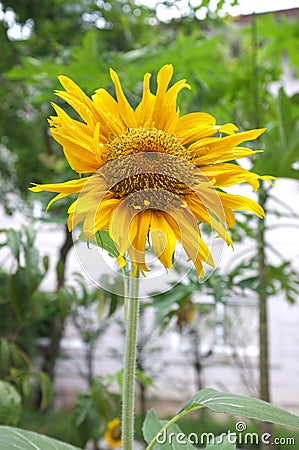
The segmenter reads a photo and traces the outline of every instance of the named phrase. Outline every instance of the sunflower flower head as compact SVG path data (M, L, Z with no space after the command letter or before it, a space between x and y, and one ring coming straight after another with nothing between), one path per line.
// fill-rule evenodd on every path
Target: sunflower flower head
M257 152L238 144L260 137L265 128L241 132L232 124L217 125L215 117L203 112L195 112L180 116L177 104L177 94L184 88L190 88L184 79L169 86L173 73L173 65L164 65L157 74L157 89L155 95L150 88L150 73L144 75L142 99L136 109L132 108L124 94L117 74L111 69L111 76L115 89L115 98L103 89L98 89L90 99L71 79L64 76L58 77L65 90L55 92L78 113L82 120L72 119L62 108L53 104L56 114L49 119L52 135L57 142L62 145L65 156L72 169L82 177L58 184L33 185L30 189L36 193L45 190L58 194L50 201L48 208L55 201L74 193L79 196L68 208L68 226L70 230L83 221L83 233L91 240L99 230L108 230L119 253L117 261L122 267L125 263L125 255L129 256L134 266L134 273L139 269L143 275L149 270L145 258L145 251L150 242L153 251L166 268L172 268L177 241L183 246L189 260L193 261L199 275L203 273L203 263L214 266L213 259L200 231L200 223L207 223L228 245L233 245L228 231L235 223L235 210L248 210L262 218L264 213L260 205L249 198L224 192L223 188L245 182L257 190L260 180L270 181L273 177L254 174L231 161L253 155Z
M118 418L114 418L108 422L106 431L104 435L104 439L107 441L109 448L120 448L122 444L121 435L120 419Z

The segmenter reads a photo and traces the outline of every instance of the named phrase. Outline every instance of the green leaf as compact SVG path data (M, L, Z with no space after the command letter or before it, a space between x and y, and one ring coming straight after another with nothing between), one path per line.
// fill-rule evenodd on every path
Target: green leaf
M10 344L10 351L13 363L15 366L16 367L23 367L25 362L24 359L24 357L21 351L17 345L13 342L11 343Z
M26 275L26 271L23 267L19 267L15 274L12 274L9 280L9 295L11 300L11 304L14 312L19 321L21 318L21 314L23 308L24 310L24 305L28 304L29 298L29 294L28 281Z
M228 438L226 437L224 437L222 442L216 443L211 443L206 446L204 450L234 450L236 449L236 445L229 442ZM217 442L217 437L216 440ZM222 437L221 438L222 440Z
M100 230L96 235L96 241L98 246L107 251L110 256L116 258L118 257L119 253L114 243L109 234L108 230Z
M82 393L77 399L76 406L73 413L74 423L77 428L79 427L87 420L89 412L92 406L92 404L91 397L89 393Z
M166 450L193 450L196 448L189 442L188 436L182 432L180 428L176 425L172 425L167 431L159 436L159 438L156 443L152 448L155 450L161 449ZM149 445L152 440L160 431L166 423L166 421L160 421L157 416L154 410L152 408L148 413L144 422L143 427L143 432L144 438Z
M139 382L145 386L150 386L154 387L154 385L153 380L142 371L138 369L136 369L135 373L136 377L139 381Z
M1 338L0 343L0 365L1 371L5 371L4 372L8 369L9 365L10 357L10 346L8 340L4 338Z
M49 256L47 255L45 255L42 260L42 262L45 274L48 271L49 267Z
M34 449L37 450L79 450L78 448L73 446L49 437L33 432L16 428L4 426L0 426L0 448L7 450L17 450L15 449L30 450Z
M12 229L10 229L6 231L7 239L7 244L17 262L19 262L20 256L20 251L22 240L21 233L20 231L16 231Z
M26 375L23 375L20 381L22 394L26 399L30 399L30 397L32 398L33 393L36 388L35 381L32 375L28 373L24 374Z
M31 294L38 288L43 278L43 275L39 269L39 260L40 256L37 249L28 245L24 246L25 266L25 270L28 286Z
M89 390L88 392L83 393L78 397L72 418L73 424L73 435L74 443L84 449L86 444L90 439L96 438L94 439L99 439L99 428L100 422L106 422L101 420L99 415L93 406L91 396Z
M71 294L66 288L62 287L58 290L57 294L57 298L59 309L59 313L61 318L65 318L69 312L72 304L73 298Z
M19 419L21 412L21 398L18 392L12 384L4 381L0 380L0 424L9 425L16 425ZM7 447L2 447L0 444L0 448L5 448Z
M98 414L106 419L109 419L114 406L112 399L107 390L102 382L100 377L96 377L93 381L91 389L91 397L92 403Z
M281 425L299 428L299 417L292 414L287 411L270 404L264 401L235 394L221 392L211 388L207 388L199 391L185 404L179 414L184 413L200 408L206 407L216 412L222 413L226 413L269 422Z
M163 447L163 449L181 449L180 444L184 441L185 448L190 449L194 448L190 442L190 435L185 440L183 435L175 423L181 418L190 412L200 408L206 407L215 412L224 413L265 421L281 425L299 428L299 417L259 399L245 397L240 395L225 393L212 389L208 388L197 392L173 418L169 422L159 421L154 411L150 410L145 420L143 427L143 432L145 440L149 443L147 450L154 449L158 450ZM207 449L214 450L234 450L235 447L230 446L228 439L218 444L213 444L207 447ZM178 433L181 433L182 439L178 439Z
M27 246L32 247L34 246L34 244L36 236L36 231L31 227L29 226L25 228L25 233L27 241Z
M41 400L40 409L43 410L48 406L52 398L52 393L53 395L51 381L47 374L43 372L38 372L38 377L40 385L41 393Z

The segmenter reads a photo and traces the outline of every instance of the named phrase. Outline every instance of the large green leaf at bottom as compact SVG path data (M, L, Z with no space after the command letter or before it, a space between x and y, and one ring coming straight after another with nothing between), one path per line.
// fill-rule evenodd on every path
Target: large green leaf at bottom
M4 426L0 426L0 448L4 450L62 450L79 450L78 448L73 446L49 437L44 435L33 432L12 427Z

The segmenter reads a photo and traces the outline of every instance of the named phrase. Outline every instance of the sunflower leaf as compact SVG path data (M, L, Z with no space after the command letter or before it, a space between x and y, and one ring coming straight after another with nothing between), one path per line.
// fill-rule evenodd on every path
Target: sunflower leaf
M236 449L236 445L232 443L230 443L228 438L227 437L223 437L223 439L221 435L220 440L220 442L217 442L217 437L216 439L216 443L210 443L206 446L204 450L234 450Z
M114 258L118 258L119 253L116 247L107 230L100 230L96 235L96 241L98 246L107 251L110 256Z
M260 420L291 427L299 428L299 417L290 413L287 411L277 407L259 399L251 398L235 394L221 392L211 388L207 388L199 391L186 403L180 412L180 416L183 412L186 414L190 411L201 408L206 407L215 412L231 414Z
M7 450L13 450L17 449L28 450L32 450L33 448L36 450L79 450L78 448L73 446L49 437L33 432L12 427L4 426L0 426L0 448Z
M144 422L143 427L143 432L144 438L148 444L155 438L155 436L159 435L155 444L152 448L155 450L161 449L166 450L193 450L196 448L190 444L186 435L184 435L176 424L171 426L168 430L159 434L161 430L167 422L159 420L154 410L152 408L148 413Z

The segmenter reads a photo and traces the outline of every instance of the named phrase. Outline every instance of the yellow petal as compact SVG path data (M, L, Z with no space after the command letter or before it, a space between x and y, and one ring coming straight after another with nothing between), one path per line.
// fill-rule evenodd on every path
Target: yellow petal
M251 185L256 192L259 186L259 180L264 178L255 173L249 171L235 164L222 163L208 166L201 167L201 171L208 177L212 177L216 180L215 187L226 187L245 182Z
M85 215L83 214L76 214L70 213L68 216L68 222L67 220L68 230L71 231L84 219Z
M234 135L221 138L207 138L200 141L196 142L190 146L190 151L195 155L200 155L195 158L196 165L201 165L224 162L244 157L255 153L259 151L254 151L247 148L239 147L234 147L245 140L253 140L260 136L266 129L258 129L239 133Z
M65 76L59 76L58 78L60 82L66 91L55 91L55 94L69 103L88 125L94 126L97 121L97 113L91 100L79 87L76 83L69 78Z
M264 218L264 211L262 207L255 201L251 199L238 195L229 194L221 192L219 192L219 195L223 204L224 205L229 208L236 210L248 210L255 214L256 215L261 218Z
M95 106L101 119L101 133L107 138L105 139L111 138L110 134L117 136L121 134L124 130L126 128L125 121L121 118L118 104L115 100L106 90L101 88L101 89L96 90L95 94L92 97Z
M80 173L86 173L95 172L100 167L99 160L100 147L95 148L92 132L92 128L69 117L58 105L52 104L57 114L55 117L52 116L49 122L52 125L51 132L54 139L63 146L64 153L72 169Z
M134 214L125 201L122 201L116 209L115 209L110 221L109 228L109 232L110 236L113 240L120 254L123 255L128 249L131 244L131 240L133 240L135 236L129 235L130 224Z
M174 233L172 229L166 219L164 218L163 213L153 212L151 217L150 230L152 239L153 247L155 253L166 268L172 268L172 261L176 243L176 238Z
M229 245L233 246L232 240L227 231L226 226L234 222L234 217L230 211L226 211L222 204L219 205L219 197L217 203L217 207L210 202L210 198L208 197L203 198L203 195L198 196L195 194L188 197L187 203L194 216L200 221L207 224L218 233L219 236Z
M52 199L51 200L48 204L46 208L46 211L48 211L52 204L58 200L64 198L70 194L61 193L57 195Z
M147 238L152 214L150 210L144 210L134 216L131 222L130 229L130 239L132 243L128 250L130 257L135 269L132 276L135 276L138 268L143 275L150 270L146 267L145 259L146 240Z
M109 228L109 224L114 212L114 211L119 205L121 201L120 199L115 199L111 198L113 199L103 199L100 204L96 212L94 226L94 231L104 230Z
M236 131L238 131L238 127L235 124L229 123L219 126L214 127L220 132L223 133L230 135L235 134Z
M182 138L182 143L184 144L189 143L197 139L201 139L204 137L210 136L216 133L215 124L216 126L216 121L214 117L208 114L201 112L193 112L185 115L179 118L175 130L177 136Z
M167 119L166 117L167 113L166 112L168 108L165 101L165 94L173 74L173 66L170 64L163 66L158 73L157 78L157 89L155 103L153 113L153 119L155 127L159 129L164 129L164 126Z
M111 78L115 86L115 89L120 115L122 119L127 126L128 128L132 128L137 127L137 121L135 117L135 114L133 109L126 98L124 94L117 74L114 70L110 69L110 72Z
M163 213L166 219L173 231L177 239L183 246L189 259L193 261L200 276L202 269L202 263L203 261L214 267L213 260L208 248L202 239L196 219L190 212L185 209L180 211L174 210L171 215L168 213Z
M143 90L142 99L135 111L135 115L139 126L150 127L152 123L152 116L155 97L150 91L150 80L151 74L147 72L144 77L143 86Z
M30 191L35 192L47 191L52 192L56 192L68 194L75 193L79 193L83 187L84 187L87 182L89 178L87 176L86 178L82 178L75 180L71 180L66 182L54 184L42 184L30 183L34 185L33 187L29 188Z
M177 107L177 98L178 94L182 89L186 88L191 89L190 85L186 83L186 79L182 79L174 84L165 94L165 103L166 109L165 113L166 119L163 129L170 134L172 134L176 128L179 117L179 110Z

